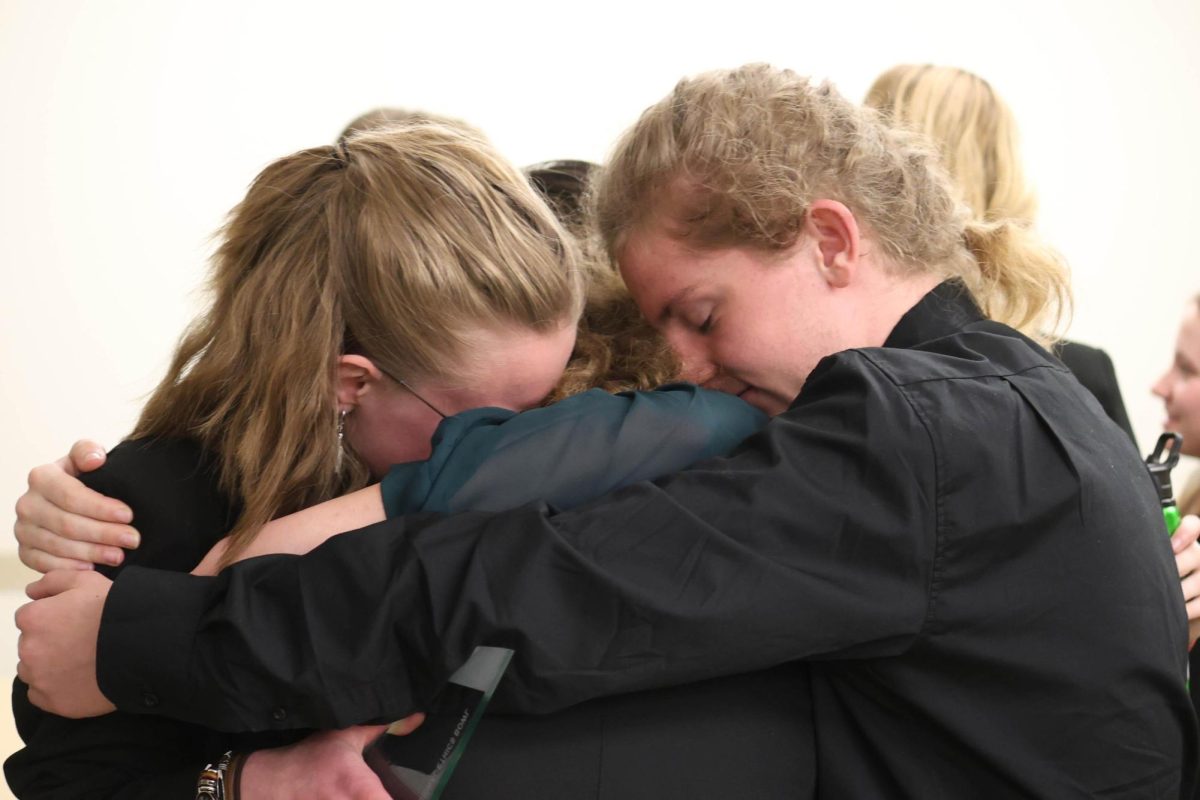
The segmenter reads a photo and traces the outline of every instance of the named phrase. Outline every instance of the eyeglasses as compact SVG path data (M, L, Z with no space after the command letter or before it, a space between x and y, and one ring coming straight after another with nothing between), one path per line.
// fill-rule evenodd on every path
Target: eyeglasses
M443 412L423 397L417 392L405 381L388 373L377 363L375 363L376 368L386 377L398 384L406 390L422 403L437 414L444 420L449 416Z

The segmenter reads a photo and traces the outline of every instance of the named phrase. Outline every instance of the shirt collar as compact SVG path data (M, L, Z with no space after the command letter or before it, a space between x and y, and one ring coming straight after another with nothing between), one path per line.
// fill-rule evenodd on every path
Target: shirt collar
M940 284L924 296L919 302L903 315L883 345L889 348L911 348L921 343L942 337L959 331L969 324L981 321L985 318L968 291L959 281L949 280Z

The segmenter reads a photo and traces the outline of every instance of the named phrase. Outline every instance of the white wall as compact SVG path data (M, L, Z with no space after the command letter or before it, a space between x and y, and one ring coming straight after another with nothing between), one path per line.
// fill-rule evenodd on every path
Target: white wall
M275 156L331 140L346 121L371 106L404 105L457 115L482 126L518 164L556 157L601 159L615 135L686 72L760 59L833 79L851 97L861 97L874 75L897 62L928 61L962 66L988 76L1013 105L1022 123L1030 172L1041 190L1043 228L1073 263L1078 304L1072 336L1107 348L1114 357L1143 450L1152 442L1162 415L1146 388L1167 358L1183 296L1200 289L1193 236L1200 168L1191 143L1200 124L1200 5L1193 0L1144 0L1101 11L1095 0L1046 0L971 5L963 0L816 4L743 2L722 5L610 2L575 12L567 3L445 3L414 10L415 3L119 0L0 0L0 392L3 398L0 497L7 506L20 493L28 467L57 456L79 435L115 442L130 427L141 399L154 383L184 322L195 312L210 235L259 169Z

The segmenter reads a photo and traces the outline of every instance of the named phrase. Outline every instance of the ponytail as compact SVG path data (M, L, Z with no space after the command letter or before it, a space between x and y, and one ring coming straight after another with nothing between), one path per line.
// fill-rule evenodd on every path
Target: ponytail
M212 307L186 331L165 376L147 403L131 436L191 437L218 456L221 488L241 501L241 510L222 563L229 563L266 522L367 483L367 470L352 454L339 457L335 392L335 365L345 331L331 231L348 224L343 203L328 202L328 195L339 192L344 164L328 146L303 151L273 163L260 174L223 229L224 240L217 253L209 290L216 296Z
M963 276L984 313L990 318L1008 325L1044 344L1052 343L1069 320L1072 306L1069 273L1065 263L1057 253L1048 247L1026 226L1013 220L989 221L976 220L967 223L963 233L964 244L978 266L978 274Z

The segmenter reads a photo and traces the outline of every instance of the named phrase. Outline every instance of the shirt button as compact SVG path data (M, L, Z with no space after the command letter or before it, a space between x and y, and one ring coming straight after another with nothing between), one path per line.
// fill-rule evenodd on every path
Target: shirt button
M287 717L287 711L282 707L278 707L273 710L272 715L273 719L280 722L284 721Z
M142 699L143 705L147 708L156 708L159 704L159 698L155 693L147 691L143 693Z

